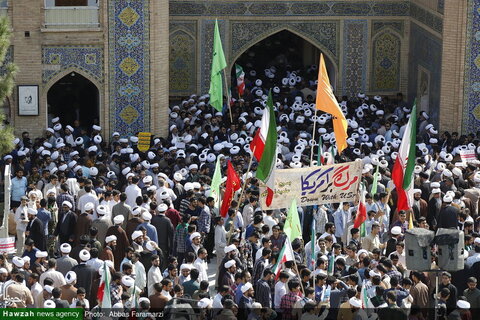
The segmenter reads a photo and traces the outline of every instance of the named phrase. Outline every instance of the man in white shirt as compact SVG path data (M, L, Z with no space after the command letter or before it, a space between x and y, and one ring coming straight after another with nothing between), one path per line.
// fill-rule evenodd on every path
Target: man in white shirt
M320 237L320 239L323 239L327 237L327 236L331 236L333 240L333 243L336 243L335 231L335 227L334 223L330 222L327 222L325 225L325 231Z
M57 271L56 270L56 260L52 258L48 260L48 267L49 269L40 276L40 280L39 281L41 285L43 285L46 278L48 278L52 279L54 283L53 284L54 287L61 287L66 284L65 278L64 278L63 274Z
M277 225L278 223L278 222L273 216L273 210L268 210L267 209L266 214L263 219L263 222L267 225L269 226L269 233L266 235L269 237L273 234L272 230L273 226ZM248 225L247 223L246 225Z
M212 307L213 309L217 309L219 310L223 308L222 299L225 295L227 295L230 289L229 287L224 285L219 288L218 292L215 296L213 300Z
M474 246L474 252L475 252L472 256L468 257L466 261L466 265L469 267L473 266L473 264L479 261L480 261L480 243L476 243ZM477 242L477 238L475 241Z
M289 276L287 272L281 271L279 277L279 281L275 284L274 293L274 304L275 310L280 311L281 311L280 304L281 304L281 300L284 295L288 293L287 280L288 282Z
M141 197L142 195L142 190L137 186L139 179L137 176L133 176L135 177L132 177L132 182L129 186L125 188L125 193L127 196L127 201L124 202L129 205L132 209L133 208L137 206L136 201L137 197Z
M91 186L87 185L84 188L86 192L86 193L79 198L78 202L77 211L80 213L84 213L86 212L85 207L86 204L90 202L94 204L94 213L92 219L94 220L98 218L98 216L96 212L96 208L97 208L99 204L98 198L95 193L94 195L91 191L92 191Z
M198 257L194 262L193 266L199 271L199 275L198 282L204 281L208 281L208 266L206 261L204 260L206 259L208 254L206 249L202 248L198 250Z
M21 202L20 206L16 209L14 217L16 223L17 241L16 243L17 255L21 256L24 250L25 236L26 229L29 221L28 218L28 199L25 195L21 197Z
M215 243L215 247L217 259L217 265L220 265L222 260L225 255L224 249L225 249L227 243L226 242L226 231L224 225L224 219L220 216L214 218L215 226L215 233L214 237Z
M147 280L148 288L148 296L155 294L155 291L154 286L156 283L160 283L163 279L162 273L159 266L160 266L160 259L158 255L153 255L151 258L152 265L148 272Z
M27 280L30 287L30 289L33 299L34 297L34 303L35 301L36 303L37 296L43 291L43 287L38 283L39 278L38 274L34 273L32 273ZM34 305L27 305L27 308L34 308L34 307L35 303L34 304Z

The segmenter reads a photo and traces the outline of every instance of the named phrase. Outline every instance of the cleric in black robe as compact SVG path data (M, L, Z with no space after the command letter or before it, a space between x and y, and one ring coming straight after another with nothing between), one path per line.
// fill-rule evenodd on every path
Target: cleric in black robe
M26 238L34 241L35 245L39 250L44 251L46 250L46 239L45 230L42 221L37 218L37 210L30 208L28 210L28 217L29 221L26 228Z

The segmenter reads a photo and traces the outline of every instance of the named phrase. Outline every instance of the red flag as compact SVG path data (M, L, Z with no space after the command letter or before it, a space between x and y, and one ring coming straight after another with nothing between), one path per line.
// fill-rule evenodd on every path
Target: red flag
M367 217L365 199L365 194L366 192L362 184L360 184L360 191L361 195L360 200L358 205L358 209L356 217L354 223L354 228L358 228L366 221Z
M231 163L228 159L227 176L226 187L220 212L221 216L225 218L227 214L229 208L235 191L239 190L241 187L240 180Z

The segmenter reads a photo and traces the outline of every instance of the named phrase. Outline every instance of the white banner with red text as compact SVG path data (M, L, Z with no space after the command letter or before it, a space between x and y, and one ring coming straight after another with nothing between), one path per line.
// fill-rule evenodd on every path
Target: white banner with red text
M306 206L330 203L353 202L357 197L363 164L361 160L352 162L331 165L308 167L304 168L275 170L275 187L273 200L271 205L267 207L265 201L267 193L265 185L260 187L260 199L262 210L289 208L291 204L292 200L296 199L299 206Z

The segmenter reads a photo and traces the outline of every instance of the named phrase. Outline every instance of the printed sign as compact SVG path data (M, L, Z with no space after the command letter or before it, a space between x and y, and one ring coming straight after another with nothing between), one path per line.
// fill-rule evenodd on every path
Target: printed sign
M295 169L275 170L275 188L272 203L269 207L266 206L265 201L267 194L266 187L262 185L260 189L261 195L261 206L263 210L274 209L289 208L293 199L296 199L299 206L307 206L328 203L353 202L356 198L360 180L363 163L360 161L323 166L319 166Z
M475 150L460 150L460 155L462 162L466 163L473 162L477 160L475 152Z
M150 147L151 137L151 133L149 132L140 132L139 134L138 132L138 137L139 141L138 142L138 150L142 152L144 152L148 151Z
M16 252L15 245L15 237L9 237L5 238L0 238L0 253L7 253L7 254Z

